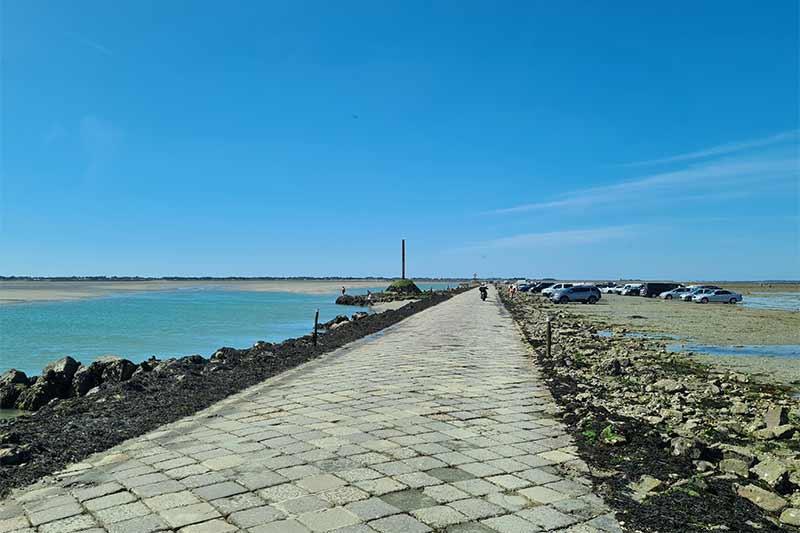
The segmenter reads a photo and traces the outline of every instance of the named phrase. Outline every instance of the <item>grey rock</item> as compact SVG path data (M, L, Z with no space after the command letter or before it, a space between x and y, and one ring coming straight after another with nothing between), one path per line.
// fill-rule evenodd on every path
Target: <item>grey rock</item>
M800 526L800 508L788 508L781 513L780 518L781 523L794 526Z
M13 408L20 394L27 389L27 384L17 383L8 383L10 384L0 385L0 409Z
M787 506L788 502L780 496L772 492L763 489L753 484L745 486L740 486L737 490L738 495L750 501L759 507L769 512L778 512Z
M754 466L751 470L757 477L769 485L774 488L783 483L786 479L788 472L788 468L782 462L775 460L767 460L761 462Z
M72 390L74 395L79 396L83 396L91 389L99 384L99 379L95 372L94 373L90 367L81 366L76 372L72 381Z
M749 471L748 464L741 460L737 459L723 459L719 464L719 469L724 472L732 473L744 478L749 478Z
M24 372L19 371L15 369L10 369L2 374L0 377L0 387L8 385L17 384L22 384L26 386L29 384L28 378Z
M771 405L767 410L764 416L764 421L768 429L774 429L780 426L788 423L788 412L786 407L778 405Z

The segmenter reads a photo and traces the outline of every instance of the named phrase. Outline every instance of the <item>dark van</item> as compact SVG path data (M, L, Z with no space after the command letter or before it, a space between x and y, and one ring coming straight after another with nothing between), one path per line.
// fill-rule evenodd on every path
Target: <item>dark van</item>
M657 297L663 292L669 291L681 286L680 284L676 283L644 283L640 290L640 296L647 297Z

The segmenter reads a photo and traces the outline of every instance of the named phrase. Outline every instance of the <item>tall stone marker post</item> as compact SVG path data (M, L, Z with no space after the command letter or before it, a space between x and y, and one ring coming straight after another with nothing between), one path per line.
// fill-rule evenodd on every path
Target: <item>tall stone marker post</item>
M406 258L405 249L405 239L402 239L401 251L402 257L402 271L401 278L405 280L405 256Z

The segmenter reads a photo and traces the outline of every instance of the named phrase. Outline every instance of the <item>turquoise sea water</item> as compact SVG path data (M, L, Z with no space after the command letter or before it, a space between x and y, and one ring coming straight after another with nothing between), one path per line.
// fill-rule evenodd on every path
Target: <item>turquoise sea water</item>
M321 323L339 314L351 314L363 308L334 305L336 293L314 295L291 293L242 291L207 288L199 288L122 294L81 300L13 304L0 306L0 372L13 368L32 374L39 374L44 365L68 354L85 364L102 355L115 354L137 362L154 355L159 358L197 354L207 357L222 346L245 348L260 340L275 342L308 334L313 328L314 311L319 307ZM420 288L443 288L448 284L419 284ZM367 289L348 291L354 294L365 293ZM385 287L374 287L373 293Z

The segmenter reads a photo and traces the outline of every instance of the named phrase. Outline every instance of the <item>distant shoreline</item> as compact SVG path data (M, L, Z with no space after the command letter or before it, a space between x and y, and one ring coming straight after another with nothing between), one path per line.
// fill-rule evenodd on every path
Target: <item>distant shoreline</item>
M309 294L322 294L338 292L343 285L348 290L370 288L390 283L390 278L332 278L318 279L304 278L248 279L221 278L187 279L134 279L126 280L109 278L101 280L59 280L51 279L45 280L0 278L0 305L13 305L25 303L80 300L118 294L127 294L156 291L197 288L216 288L222 290L239 290L261 292L283 292ZM414 278L421 283L451 283L456 286L461 280L453 279Z

